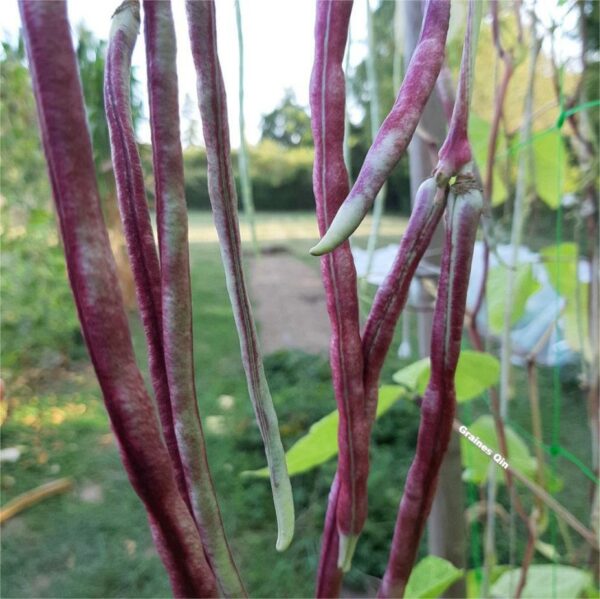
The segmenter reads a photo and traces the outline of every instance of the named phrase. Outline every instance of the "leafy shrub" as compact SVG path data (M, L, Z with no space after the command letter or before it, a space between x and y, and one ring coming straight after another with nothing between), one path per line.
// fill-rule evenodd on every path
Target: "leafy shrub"
M250 168L255 206L258 211L313 211L315 207L312 185L313 151L311 147L286 147L274 141L267 139L249 149L250 159ZM186 197L189 209L210 210L207 184L206 155L203 148L190 147L185 150L184 155ZM388 185L386 209L410 214L410 198L406 160L401 165L395 169ZM367 150L358 144L352 147L352 160L358 170ZM238 195L240 199L240 187L237 169L237 153L232 151L232 161Z
M64 257L52 214L42 208L31 209L22 215L17 215L16 210L3 206L2 211L2 230L0 234L2 245L2 259L0 263L2 306L1 332L2 340L0 354L4 377L9 379L18 370L35 367L47 368L58 365L68 358L77 358L83 354L84 349L76 313L67 279Z

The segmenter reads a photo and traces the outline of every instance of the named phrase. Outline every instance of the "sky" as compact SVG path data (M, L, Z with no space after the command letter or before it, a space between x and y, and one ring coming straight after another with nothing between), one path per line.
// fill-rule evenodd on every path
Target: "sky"
M254 144L259 140L261 116L272 111L282 99L286 89L291 88L300 104L308 106L308 89L313 57L313 33L316 2L309 0L240 0L245 48L245 100L246 134L249 143ZM216 0L218 48L227 94L232 146L236 148L239 144L238 114L238 46L234 4L233 0ZM172 1L178 48L178 66L180 101L181 108L187 93L196 102L196 77L191 54L183 0ZM107 39L111 15L120 2L111 0L68 0L69 19L74 27L81 22L99 38ZM356 65L365 54L365 44L360 41L366 30L366 0L355 2L351 26L356 33L352 48L351 61ZM3 2L1 30L4 38L14 39L21 26L17 0ZM138 39L133 57L136 76L140 81L147 113L145 56L143 34ZM140 141L150 142L149 126L146 119L138 132Z
M300 105L308 106L308 89L313 57L313 34L315 11L315 0L240 0L242 16L245 52L245 100L246 136L249 143L254 144L259 141L261 116L270 112L280 103L287 89L292 89ZM234 0L216 0L217 35L220 60L227 93L232 147L239 147L238 62L238 47ZM196 108L196 77L191 54L183 0L172 0L178 48L178 64L180 103L182 109L187 94L192 99ZM121 0L68 0L69 18L74 28L81 22L99 38L106 39L110 28L110 17ZM366 22L367 0L355 0L350 27L352 39L350 61L351 68L362 61L366 53ZM3 1L0 29L2 37L14 40L20 28L20 21L17 0ZM146 117L148 113L147 104L144 38L140 34L133 57L133 63L143 96ZM551 18L565 26L564 16L554 0L538 0L536 4L542 21ZM460 29L459 24L464 17L464 10L457 10L463 2L453 2L449 36ZM150 142L149 122L145 118L138 132L139 141ZM573 44L560 44L571 53ZM374 9L381 0L370 0ZM565 21L574 20L574 11ZM549 9L539 11L540 5ZM527 0L524 6L531 4L531 0Z

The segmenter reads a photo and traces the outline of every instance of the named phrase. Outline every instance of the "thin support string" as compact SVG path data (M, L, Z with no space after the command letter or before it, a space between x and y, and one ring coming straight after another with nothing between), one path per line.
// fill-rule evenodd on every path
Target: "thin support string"
M511 155L519 152L524 148L541 139L555 132L560 131L566 119L578 112L600 106L600 100L589 101L575 106L568 110L564 110L564 97L561 101L561 108L556 123L550 127L534 134L529 139L516 143L503 152L496 154L496 159L504 158Z
M581 459L561 445L549 445L539 441L526 429L513 420L508 420L507 424L522 436L525 437L535 445L542 448L545 453L550 456L561 456L571 463L577 468L594 484L600 485L600 478L596 477L594 473L589 467L585 465Z
M558 472L557 464L560 447L561 407L562 403L560 373L560 366L558 361L554 366L552 402L552 424L550 464L552 476L557 478ZM557 180L557 191L558 197L556 219L555 239L556 255L556 299L557 309L560 309L561 297L561 261L562 223L562 193L563 185L561 169L557 168L556 174ZM555 128L559 130L565 118L564 101L564 71L562 67L559 72L559 91L560 115ZM556 515L552 514L550 522L552 545L556 547L558 528ZM553 598L557 599L557 561L555 557L552 572L552 584ZM561 140L557 138L557 164L562 164L563 152ZM559 325L557 319L555 326L557 333Z

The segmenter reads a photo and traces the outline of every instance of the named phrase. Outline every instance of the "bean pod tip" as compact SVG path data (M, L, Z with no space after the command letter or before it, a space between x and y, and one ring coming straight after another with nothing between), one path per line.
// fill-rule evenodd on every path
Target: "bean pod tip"
M348 572L351 568L352 560L357 544L360 535L346 535L342 533L339 533L338 567L344 572Z

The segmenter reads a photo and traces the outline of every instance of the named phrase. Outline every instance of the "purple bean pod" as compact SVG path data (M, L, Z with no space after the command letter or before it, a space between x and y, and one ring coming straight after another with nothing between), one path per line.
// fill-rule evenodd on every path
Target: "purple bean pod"
M366 418L372 428L376 412L380 372L391 343L397 322L406 303L411 282L418 265L430 242L444 211L446 203L446 190L438 188L434 179L430 178L423 182L417 192L414 206L409 222L390 272L377 292L362 335L362 348L364 363L364 373L363 378L366 406ZM337 577L334 569L327 566L328 562L327 549L337 543L337 534L335 540L330 540L332 534L328 529L328 519L326 522L317 589L318 596L334 596L336 588L338 595L341 575ZM335 501L332 490L328 507L328 518Z
M277 419L265 375L249 298L244 279L242 256L237 209L237 198L232 172L227 114L226 97L217 51L215 8L213 0L202 1L186 0L186 5L192 52L197 75L197 89L205 143L206 143L209 193L215 225L218 233L229 295L239 336L243 365L245 370L250 394L263 440L271 478L271 483L278 526L277 550L283 551L292 540L294 527L294 509L292 491L279 432Z
M439 162L435 170L435 174L438 185L443 186L465 166L472 160L472 153L468 135L469 108L471 99L474 70L482 7L483 3L479 0L469 0L467 23L462 53L458 87L451 118L448 133L438 155Z
M193 514L200 530L206 553L218 582L222 595L226 597L242 597L246 594L226 538L219 506L210 471L196 396L193 353L192 310L189 255L187 209L184 192L183 160L180 137L175 33L170 1L144 0L144 26L147 63L149 100L161 275L162 329L165 363L175 427L175 433Z
M418 266L430 242L444 212L446 205L447 189L438 188L434 178L429 178L423 182L416 193L415 200L407 228L402 237L398 251L391 269L383 283L379 288L372 305L362 336L363 355L365 360L364 383L367 396L367 412L371 422L375 417L379 376L393 337L396 325L407 300L411 282Z
M319 599L334 599L339 597L344 571L338 566L339 544L339 536L336 516L339 492L339 483L337 472L331 484L321 544L321 550L317 574L315 597Z
M339 533L339 548L338 565L345 570L349 568L355 545L366 518L369 428L364 417L364 396L362 380L363 364L360 332L356 274L350 244L346 242L321 260L321 274L325 289L329 319L331 324L330 358L334 390L340 416L338 432L339 458L337 479L339 487L337 495L336 520ZM342 65L353 3L322 0L317 3L315 34L315 55L310 88L310 99L315 152L313 179L318 224L321 233L325 232L348 192L348 178L343 156L345 100L345 79Z
M408 473L404 491L397 517L389 560L379 592L379 597L403 597L435 493L439 470L450 439L456 404L454 378L460 350L467 292L474 242L483 205L481 189L471 178L459 180L450 190L446 215L446 233L438 292L434 314L431 344L431 377L423 398L420 424L415 457Z
M155 544L168 572L175 597L214 597L217 591L214 577L205 557L196 526L178 490L167 449L164 444L155 410L136 364L127 321L106 228L102 217L82 94L65 2L23 1L19 4L43 144L64 247L68 273L83 333L130 482L140 497L147 511Z
M393 108L382 124L372 145L368 152L360 172L352 189L340 208L326 233L315 247L309 251L314 255L321 255L334 249L350 236L356 229L372 205L378 192L405 151L415 131L426 103L434 87L445 57L445 45L450 14L450 0L429 0L425 14L420 39L410 61L404 80Z
M105 104L117 190L118 203L135 284L136 294L148 347L148 358L152 384L166 443L174 465L181 494L189 505L189 494L177 442L165 366L162 333L160 270L144 187L143 175L132 124L130 101L130 76L131 56L139 31L139 1L127 0L121 4L113 15L106 61L104 86Z

